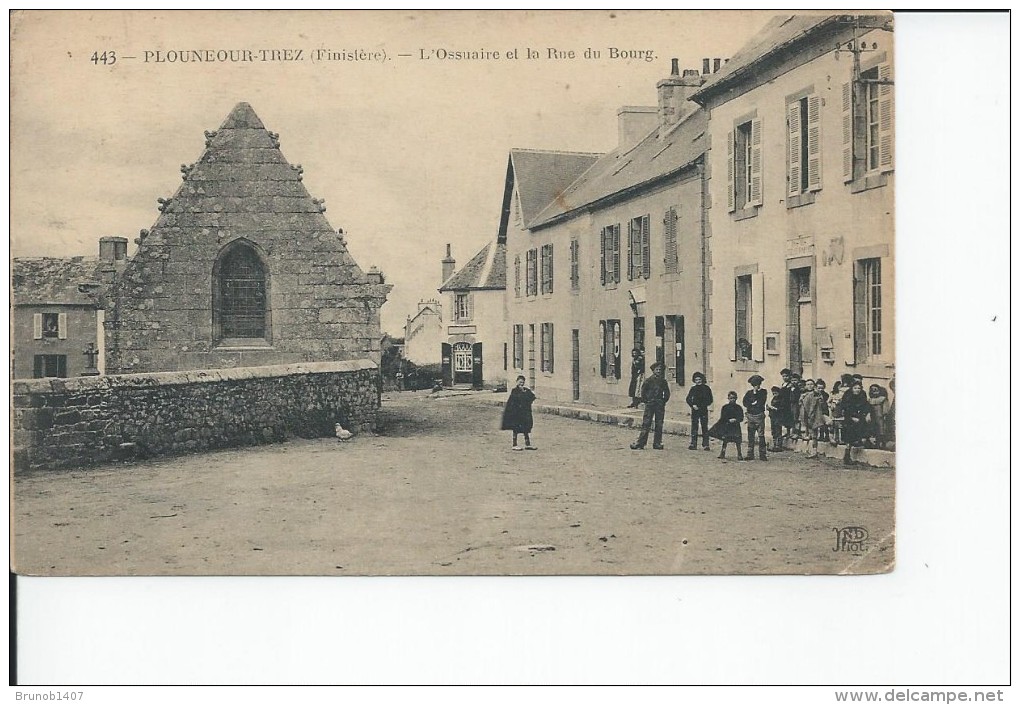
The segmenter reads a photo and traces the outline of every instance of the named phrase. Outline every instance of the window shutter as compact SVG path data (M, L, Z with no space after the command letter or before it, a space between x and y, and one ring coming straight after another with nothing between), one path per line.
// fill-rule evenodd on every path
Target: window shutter
M469 293L466 296L466 316L467 320L471 320L473 317L473 294Z
M515 274L515 297L519 298L521 294L521 282L520 278L521 274L521 264L519 254L515 258L514 268Z
M801 150L800 137L801 133L800 118L800 101L794 101L787 104L787 119L789 152L788 153L788 196L795 196L801 193Z
M663 220L664 228L664 259L665 271L670 272L677 272L677 209L671 206L666 212Z
M862 268L861 263L857 262L854 267L855 271L853 283L854 345L854 364L861 364L867 360L867 318L866 295L867 285Z
M731 129L727 135L727 202L728 212L734 212L736 208L735 203L735 157L734 134Z
M549 243L548 248L548 293L553 293L554 275L554 254L553 245Z
M613 320L613 350L615 373L616 380L621 378L621 353L622 351L621 330L620 320Z
M614 228L613 239L613 256L614 270L615 274L614 279L615 283L620 283L621 279L621 265L620 261L621 249L621 237L620 226L617 224Z
M599 341L600 363L600 376L604 378L606 377L606 364L607 360L606 351L606 321L599 321Z
M67 338L67 313L58 313L58 338L62 340Z
M33 331L34 339L38 340L42 338L42 313L37 313L33 315Z
M751 183L749 205L758 206L763 204L762 183L762 131L760 118L756 118L751 121L751 164L750 175Z
M821 179L820 116L820 97L812 94L808 99L807 113L808 117L807 133L808 141L808 161L807 165L808 173L808 191L817 191L821 189Z
M852 89L851 82L843 83L842 92L842 168L844 182L849 182L853 180L853 112Z
M539 289L542 294L546 293L547 263L547 250L545 245L543 245L540 250L539 265Z
M729 326L724 326L728 331L726 343L730 361L735 362L737 358L736 348L738 319L738 300L740 296L739 287L740 289L740 281L739 277L735 277L733 281L733 317Z
M40 355L35 355L33 361L33 378L43 378L43 365L44 357Z
M548 365L550 374L554 372L554 324L549 322L548 326L549 332L548 334L549 338L548 342L549 350L549 361Z
M889 84L879 85L879 166L881 171L888 171L893 169L894 151L894 143L893 86ZM878 70L879 81L891 81L891 68L889 64L881 64Z
M636 248L635 243L635 233L634 222L632 219L628 225L628 253L627 260L628 264L627 271L627 279L629 281L634 279L634 260Z
M606 229L602 228L600 236L601 266L601 281L602 285L606 284L607 276L606 278L607 270L607 247L606 243L607 237Z
M649 216L644 216L641 220L642 234L641 232L642 242L642 255L643 275L646 280L650 277L650 220Z
M763 362L765 358L764 349L764 329L765 325L764 306L764 276L761 272L751 276L751 307L749 324L751 336L752 354L752 360L759 362Z

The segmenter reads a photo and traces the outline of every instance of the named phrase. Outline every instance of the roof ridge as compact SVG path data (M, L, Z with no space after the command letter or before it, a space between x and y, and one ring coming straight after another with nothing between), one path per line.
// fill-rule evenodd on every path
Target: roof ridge
M593 156L600 157L607 153L603 152L586 152L563 150L558 150L531 148L511 147L510 152L521 152L541 154L556 154L582 156Z

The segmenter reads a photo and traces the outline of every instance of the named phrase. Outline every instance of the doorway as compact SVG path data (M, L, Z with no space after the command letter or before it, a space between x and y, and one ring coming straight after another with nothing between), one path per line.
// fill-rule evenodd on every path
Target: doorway
M813 332L814 328L814 311L811 281L812 267L803 267L789 270L788 314L789 368L801 375L813 376L814 348Z
M472 344L467 342L458 342L453 345L453 383L455 386L466 385L472 385L474 368L473 361Z

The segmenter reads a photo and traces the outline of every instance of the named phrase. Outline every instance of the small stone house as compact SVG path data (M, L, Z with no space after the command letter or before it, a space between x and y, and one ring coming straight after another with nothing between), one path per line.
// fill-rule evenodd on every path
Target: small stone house
M405 323L404 344L404 358L417 365L439 364L441 360L441 348L443 332L442 306L438 299L420 300L416 314L408 317Z
M103 362L100 356L102 312L97 306L96 295L100 287L99 262L95 257L80 257L64 258L40 257L36 258L16 258L12 260L11 369L13 378L71 377L100 374Z
M482 388L497 386L505 382L506 358L505 331L505 309L506 247L504 242L498 240L487 244L458 271L453 272L454 262L448 245L446 258L443 262L444 282L438 291L447 297L448 317L441 349L443 386Z
M379 271L363 272L347 250L343 231L334 229L326 219L324 202L311 196L303 183L302 166L289 164L281 151L278 134L268 131L249 104L240 102L217 130L205 132L205 150L196 162L181 166L183 183L172 197L158 199L160 214L151 229L141 231L136 252L127 262L106 296L106 364L109 374L267 365L366 358L380 363L380 310L390 289Z

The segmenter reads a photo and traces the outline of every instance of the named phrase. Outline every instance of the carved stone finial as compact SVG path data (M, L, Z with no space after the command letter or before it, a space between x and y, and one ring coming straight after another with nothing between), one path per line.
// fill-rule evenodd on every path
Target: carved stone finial
M158 210L161 212L165 212L171 203L172 199L157 198L158 206Z

